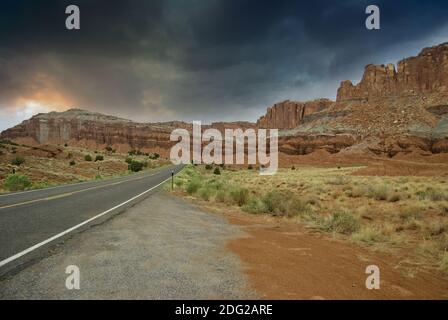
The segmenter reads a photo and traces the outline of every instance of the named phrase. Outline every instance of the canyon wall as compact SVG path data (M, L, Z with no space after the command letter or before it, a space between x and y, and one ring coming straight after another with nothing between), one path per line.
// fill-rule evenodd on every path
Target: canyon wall
M353 85L351 81L343 81L337 93L337 102L354 99L367 99L390 96L421 95L439 93L448 93L448 42L434 47L423 49L418 56L407 58L398 62L396 69L394 64L382 65L375 65L371 64L366 66L364 74L359 84Z
M329 107L333 102L327 99L319 99L314 101L302 102L290 101L288 100L278 103L267 109L266 114L258 119L257 124L258 128L291 129L296 127L300 124L304 117L310 114L321 111Z

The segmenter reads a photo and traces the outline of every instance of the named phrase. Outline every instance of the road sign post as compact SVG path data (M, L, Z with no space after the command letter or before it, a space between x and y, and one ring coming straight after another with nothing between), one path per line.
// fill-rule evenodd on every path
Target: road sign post
M174 170L171 171L172 181L172 191L174 188Z

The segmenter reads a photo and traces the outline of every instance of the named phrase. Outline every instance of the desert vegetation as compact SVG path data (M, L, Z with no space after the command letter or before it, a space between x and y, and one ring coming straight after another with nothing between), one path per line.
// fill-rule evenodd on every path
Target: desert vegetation
M291 223L300 223L309 228L376 250L390 251L401 250L410 256L411 264L436 267L448 273L448 182L445 178L423 177L391 177L381 176L375 177L354 175L358 167L327 168L300 167L281 169L275 176L262 176L255 170L229 168L225 169L220 168L220 174L214 174L218 166L210 167L190 165L175 178L175 192L179 192L193 199L206 202L211 206L231 208L246 213L273 216Z
M102 148L89 149L66 143L59 145L27 145L7 140L0 140L0 193L41 188L63 184L79 182L95 179L100 179L123 175L142 170L154 168L170 164L168 160L161 158L157 153L152 153L129 156L127 153L119 152L109 146ZM131 162L135 163L130 168Z

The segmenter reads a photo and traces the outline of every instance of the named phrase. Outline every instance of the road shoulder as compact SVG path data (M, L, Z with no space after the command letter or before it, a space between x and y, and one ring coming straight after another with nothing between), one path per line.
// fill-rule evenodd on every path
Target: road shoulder
M73 236L57 248L54 253L23 270L0 281L0 299L229 299L252 298L256 296L249 286L243 273L244 269L238 256L225 249L226 242L244 235L239 228L228 223L224 217L204 212L196 206L161 192L152 195L116 217ZM81 279L79 290L68 290L65 285L68 275L64 272L69 265L79 266Z

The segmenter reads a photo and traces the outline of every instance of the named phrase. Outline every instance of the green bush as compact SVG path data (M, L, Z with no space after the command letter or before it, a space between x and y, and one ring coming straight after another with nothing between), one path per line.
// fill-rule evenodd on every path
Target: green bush
M210 170L214 167L210 164L206 164L205 167L206 170Z
M277 190L274 190L269 192L263 196L262 201L266 210L267 213L270 213L276 215L282 215L286 214L287 208L288 197L290 195L288 192L288 195L284 192L281 192Z
M380 201L386 201L389 197L391 193L391 192L390 188L386 185L378 185L380 186L375 186L369 189L369 196L374 199Z
M444 252L440 261L440 268L444 273L448 273L448 252Z
M264 206L267 213L292 217L292 216L301 215L308 213L309 207L307 203L302 201L295 195L289 191L285 191L273 190L263 196L262 201Z
M90 161L88 162L92 161L92 156L88 154L86 156L85 154L84 160L86 161Z
M360 219L348 211L344 210L340 210L325 219L322 224L322 229L348 235L354 233L360 229Z
M216 193L215 200L215 201L223 203L227 201L228 197L228 195L226 191L224 190L220 190Z
M234 203L238 205L238 206L242 206L246 204L248 202L249 198L249 190L248 190L244 188L235 188L231 190L230 191L230 197Z
M256 197L251 197L246 204L242 206L242 210L246 212L251 213L257 214L258 213L262 213L266 212L266 209L262 201Z
M26 176L17 174L11 174L5 179L4 186L5 188L10 191L15 191L24 190L30 187L31 183Z
M187 184L186 189L187 193L191 195L192 194L196 193L201 186L201 183L199 179L195 178L192 178Z
M150 159L155 160L159 158L161 156L157 153L152 153L154 154L150 154L149 157Z
M142 170L143 170L143 163L138 161L133 160L128 166L128 170L132 171L133 172L138 172Z
M76 164L74 160L71 160L69 163L70 166L74 166Z
M130 150L128 153L130 156L135 155L144 155L144 153L139 150L132 149L134 150Z
M219 168L217 167L216 167L213 173L216 175L220 175L221 173Z
M131 164L131 163L133 160L131 157L127 157L125 160L126 163Z
M104 160L104 156L102 155L97 155L95 158L95 162L99 161L103 161Z
M11 162L12 166L13 165L19 166L25 162L25 159L24 158L19 156L20 157L15 157Z
M199 196L204 200L207 201L209 200L212 193L209 187L203 186L198 191Z

